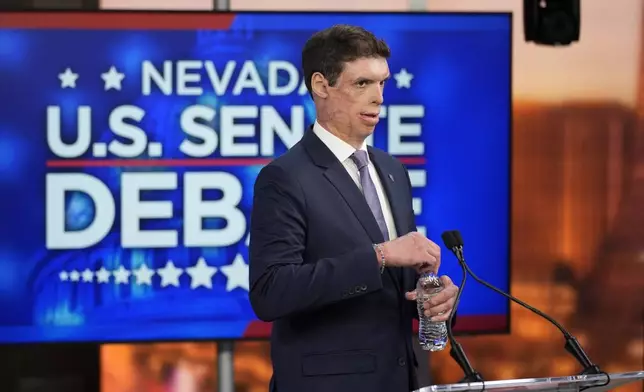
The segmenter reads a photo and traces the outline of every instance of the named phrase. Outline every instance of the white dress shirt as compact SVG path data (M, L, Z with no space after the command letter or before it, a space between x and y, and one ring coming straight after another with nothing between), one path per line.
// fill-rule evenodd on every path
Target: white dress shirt
M316 121L313 127L313 131L331 151L343 165L362 193L359 169L351 158L356 149L347 143L325 129ZM388 230L390 240L397 238L397 234L390 205L378 174L367 153L368 161L368 169L372 180L375 186L378 197ZM366 144L364 142L360 149L368 152Z

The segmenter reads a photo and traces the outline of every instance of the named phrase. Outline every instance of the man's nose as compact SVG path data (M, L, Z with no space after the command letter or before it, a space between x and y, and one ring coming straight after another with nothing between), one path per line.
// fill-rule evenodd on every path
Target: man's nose
M373 103L380 105L384 102L384 96L383 91L384 93L382 86L378 86L374 93L373 99Z

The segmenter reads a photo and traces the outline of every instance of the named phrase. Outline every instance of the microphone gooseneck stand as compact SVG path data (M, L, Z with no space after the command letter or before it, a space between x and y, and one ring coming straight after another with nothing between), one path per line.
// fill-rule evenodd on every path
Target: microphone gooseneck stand
M563 334L565 341L565 350L569 353L581 364L582 368L580 375L597 375L602 374L607 377L607 381L604 385L610 384L610 376L599 368L599 366L593 363L583 349L577 339L558 322L548 315L526 303L511 295L506 293L476 276L469 267L465 261L463 253L463 241L459 230L445 231L442 236L446 246L454 253L465 272L472 276L476 281L538 315L553 324Z

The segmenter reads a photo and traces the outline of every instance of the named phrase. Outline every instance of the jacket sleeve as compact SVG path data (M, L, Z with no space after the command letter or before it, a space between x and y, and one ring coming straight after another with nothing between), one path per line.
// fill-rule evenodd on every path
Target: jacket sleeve
M249 255L250 303L257 317L264 321L271 321L301 312L309 311L347 299L353 298L382 289L382 282L377 255L371 244L334 257L312 260L304 260L305 243L316 240L307 237L307 209L304 191L297 180L281 167L275 164L269 164L261 170L255 183L253 207L250 222L250 245Z

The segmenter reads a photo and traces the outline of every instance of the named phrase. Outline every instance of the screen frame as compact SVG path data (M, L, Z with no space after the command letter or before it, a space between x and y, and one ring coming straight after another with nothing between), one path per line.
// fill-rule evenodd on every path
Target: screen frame
M508 146L507 156L508 160L508 203L507 207L508 217L506 238L508 242L507 273L507 293L511 295L512 291L513 229L513 128L514 112L513 87L514 17L512 12L461 11L356 11L240 10L131 10L113 9L101 10L35 9L33 10L8 10L0 13L0 29L14 28L31 29L51 29L82 28L93 29L110 28L139 30L148 28L161 29L201 29L212 28L213 22L234 15L252 14L307 15L391 15L420 16L434 15L457 16L501 16L507 18L509 30L508 34L509 62L507 138ZM269 341L270 335L265 337L221 338L121 340L56 340L0 343L3 346L57 345L118 344L136 344L186 342L234 342ZM506 325L504 329L469 331L454 330L455 336L507 335L512 333L512 307L509 299L505 298L507 309ZM97 18L104 18L104 24L95 23ZM477 284L470 278L467 284ZM450 253L442 257L454 257ZM415 319L413 331L417 331Z

